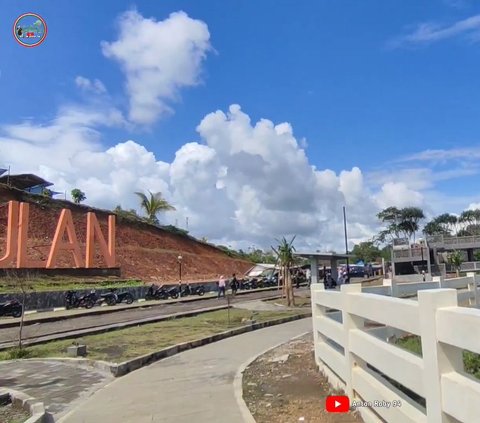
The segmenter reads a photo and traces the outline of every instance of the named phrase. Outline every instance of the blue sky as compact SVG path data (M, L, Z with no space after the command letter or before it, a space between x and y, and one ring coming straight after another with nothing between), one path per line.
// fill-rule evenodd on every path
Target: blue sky
M101 206L110 206L117 198L106 199L94 181L85 182L87 169L75 163L69 169L54 164L48 154L36 156L36 162L19 157L31 150L7 149L18 141L18 128L51 131L52 140L71 109L99 113L114 109L116 118L103 121L100 117L62 127L62 135L50 148L62 148L71 136L80 137L79 148L98 153L131 140L162 163L161 183L152 183L144 189L160 189L178 205L178 213L165 218L180 220L189 215L200 236L263 244L271 234L288 224L307 239L325 238L324 246L336 245L337 211L345 203L351 210L354 238L363 239L375 231L374 212L390 203L421 205L431 214L447 211L458 212L480 201L475 184L479 169L480 54L480 7L468 0L406 1L270 1L115 1L75 1L1 1L0 44L0 146L0 165L12 165L14 169L34 171L54 180L58 189L69 189L82 182L92 190L86 197ZM295 215L296 207L272 205L270 211L279 213L277 226L267 228L260 215L243 209L256 201L265 209L262 197L272 189L265 184L254 187L255 195L246 193L253 185L245 179L240 187L217 175L212 200L223 204L213 209L226 215L220 233L203 223L212 211L197 207L191 196L180 190L173 172L182 163L179 151L206 166L195 154L211 153L219 172L239 173L215 147L215 139L231 129L206 127L203 131L196 128L208 114L220 110L227 114L231 104L238 104L253 126L263 118L277 125L288 121L299 150L305 149L308 164L323 172L329 168L335 176L333 192L316 186L303 197L323 197L328 206L316 204L313 208L316 218ZM190 21L179 22L182 31L195 21L205 25L207 36L192 32L185 36L205 43L176 70L187 73L188 82L176 80L160 87L161 76L152 76L147 65L134 83L146 88L151 77L155 82L156 98L170 110L147 117L132 117L132 93L125 87L129 83L128 58L105 48L121 38L122 19L128 11L135 14L134 25L165 22L173 12L183 11ZM48 37L42 45L31 50L17 45L10 31L17 16L28 11L40 14L48 24ZM179 33L175 31L161 39L152 35L152 53L146 59L155 61L156 53L167 50ZM106 169L107 179L94 175L103 190L112 184L112 169ZM117 188L118 203L132 205L135 198ZM197 142L211 150L185 151L188 142ZM21 135L22 147L40 142L38 137ZM256 221L256 229L238 230L243 219ZM160 72L173 61L166 57L152 72ZM77 150L73 149L58 157L68 161ZM236 201L240 192L250 199L244 203ZM270 146L282 150L283 139ZM368 197L369 206L359 206ZM368 212L370 221L360 217Z

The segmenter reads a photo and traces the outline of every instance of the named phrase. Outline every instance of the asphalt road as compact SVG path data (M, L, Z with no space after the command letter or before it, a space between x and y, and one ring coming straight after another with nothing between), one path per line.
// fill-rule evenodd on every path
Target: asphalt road
M225 299L210 298L199 301L171 303L160 306L150 306L132 309L120 310L114 313L107 313L100 315L87 315L77 317L73 315L69 318L51 322L33 323L26 322L23 331L23 340L34 339L43 336L68 332L76 330L99 327L111 324L120 323L152 317L184 312L227 304ZM279 294L277 291L268 291L264 292L254 292L235 297L231 297L231 303L242 302L257 299L268 298ZM0 344L14 341L18 339L18 327L0 328Z

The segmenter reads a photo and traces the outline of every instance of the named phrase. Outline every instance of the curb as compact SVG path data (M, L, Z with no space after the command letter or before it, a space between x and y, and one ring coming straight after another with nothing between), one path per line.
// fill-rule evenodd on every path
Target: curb
M296 336L285 342L282 342L259 353L251 357L240 366L237 371L235 375L233 384L234 388L234 394L241 413L245 423L256 423L255 419L251 413L243 397L243 374L247 367L254 361L259 357L274 349L279 347L284 344L301 337L311 332L309 331Z
M116 377L120 377L140 368L148 365L152 363L179 353L191 349L212 343L234 336L263 328L293 321L309 317L311 317L311 313L299 314L278 319L255 323L247 326L243 326L200 339L179 344L130 360L126 361L122 363L109 366L110 372Z
M48 323L72 318L81 317L111 313L139 308L156 307L168 304L185 303L205 300L208 299L215 298L215 295L206 295L189 298L185 298L174 300L162 300L158 301L154 300L144 301L137 301L132 305L119 307L115 306L111 307L98 307L97 309L73 314L58 316L40 317L29 320L24 320L24 325L26 326L41 323ZM270 287L252 290L245 290L237 292L237 296L248 294L261 292L278 291L278 287ZM0 329L5 328L17 327L19 323L20 318L7 321L0 320ZM25 316L34 314L38 315L44 312L65 311L61 307L59 308L25 311Z
M26 420L25 423L42 423L46 422L46 418L47 414L45 410L43 402L39 402L34 398L22 392L18 391L8 388L0 388L0 395L9 395L11 399L12 404L16 406L21 408L27 412L32 416Z

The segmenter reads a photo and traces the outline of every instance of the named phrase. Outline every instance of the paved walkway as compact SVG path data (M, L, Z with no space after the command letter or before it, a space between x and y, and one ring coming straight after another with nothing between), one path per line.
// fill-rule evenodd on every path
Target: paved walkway
M0 386L14 389L25 393L44 403L47 411L56 418L60 416L70 408L113 379L111 374L104 373L92 367L79 364L73 361L65 360L18 360L11 362L0 362Z
M291 338L311 330L311 319L307 318L233 337L179 354L136 371L116 380L102 388L87 400L59 421L63 423L85 423L94 422L111 423L115 422L130 423L208 423L243 423L244 419L236 399L233 383L237 369L248 360L270 348L287 341Z

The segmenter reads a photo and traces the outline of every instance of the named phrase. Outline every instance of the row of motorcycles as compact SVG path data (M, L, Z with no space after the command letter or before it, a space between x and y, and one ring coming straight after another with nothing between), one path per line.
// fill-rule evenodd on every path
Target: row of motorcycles
M98 295L94 289L89 293L81 296L76 292L72 290L65 292L65 301L66 309L79 308L84 308L89 309L97 305L108 304L106 305L111 306L122 303L131 304L134 300L133 294L126 292L119 292L114 287L106 293ZM192 287L187 283L180 291L177 286L172 287L158 286L154 284L149 287L145 297L146 300L166 300L170 298L174 299L191 295L197 295L202 296L206 293L204 285L197 285Z
M252 278L239 281L239 290L249 290L253 289L270 287L274 287L278 286L278 278L275 274L275 276L268 277Z
M104 303L110 306L122 303L130 304L133 303L134 299L133 295L128 292L124 292L118 293L116 288L112 288L106 293L98 295L94 289L88 294L80 296L74 291L70 290L65 293L65 301L66 309L69 309L83 307L89 309L96 305L100 305Z
M188 283L183 287L179 288L175 286L169 288L164 286L159 286L152 284L149 288L145 297L146 300L166 300L170 298L175 299L186 296L195 295L203 296L206 291L204 285L198 285L191 287Z

